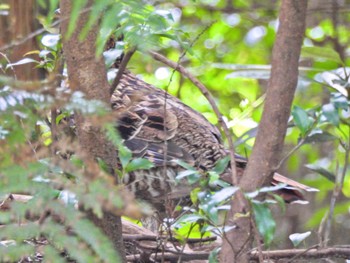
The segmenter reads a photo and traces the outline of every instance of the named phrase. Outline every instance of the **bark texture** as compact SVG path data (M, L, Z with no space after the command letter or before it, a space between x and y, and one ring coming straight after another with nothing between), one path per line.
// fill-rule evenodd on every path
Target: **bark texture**
M304 37L307 0L283 0L280 10L280 15L279 19L280 23L273 51L271 75L262 117L253 149L246 171L239 184L243 192L248 192L253 191L271 182L273 173L279 163L291 107L298 79L298 64L302 42ZM227 233L225 238L220 257L222 262L248 262L247 251L251 246L254 232L251 225L250 210L248 201L242 202L235 202L236 198L231 203L232 206L227 218L227 225L235 226L235 228Z
M109 106L110 102L109 87L104 62L101 57L95 58L95 45L98 32L98 26L96 25L90 30L87 36L83 41L79 41L79 34L86 24L89 15L88 11L80 14L73 35L69 38L64 38L67 31L69 20L63 20L61 27L62 35L64 37L63 46L64 56L66 60L69 78L70 86L73 90L79 90L83 92L87 99L93 99L103 101ZM86 154L86 159L92 163L95 158L100 158L106 162L113 174L114 167L117 167L117 153L114 147L105 137L99 128L93 126L84 120L82 115L77 114L76 119L79 143ZM121 219L106 210L102 219L97 218L94 214L88 212L88 216L110 239L125 262L125 254L122 236ZM66 18L70 16L72 0L62 0L60 5L62 16Z
M0 47L9 44L14 43L19 40L26 39L22 44L16 45L9 49L5 50L6 60L13 63L23 59L25 54L30 51L37 50L38 46L35 38L28 38L28 35L34 31L37 27L35 20L36 0L5 0L4 3L9 5L9 15L0 15ZM40 70L32 63L27 64L19 65L9 69L5 72L10 76L14 76L19 80L34 80L39 79L40 74ZM25 58L31 57L29 58L39 59L38 55L31 54ZM0 53L0 60L4 60L4 55Z

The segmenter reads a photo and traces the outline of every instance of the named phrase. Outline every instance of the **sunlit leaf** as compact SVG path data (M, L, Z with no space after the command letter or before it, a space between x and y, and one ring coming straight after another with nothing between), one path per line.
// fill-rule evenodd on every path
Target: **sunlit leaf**
M339 116L338 111L334 106L334 105L330 103L322 106L322 112L323 114L329 122L336 126L340 125L339 124Z
M321 74L322 80L325 82L340 93L347 98L348 96L348 92L345 85L341 85L339 82L343 79L341 77L334 72L331 72L327 71L322 73Z
M230 186L232 187L227 187L220 190L215 193L211 198L212 201L216 203L219 203L225 200L230 197L232 197L235 192L240 188L235 186Z
M177 176L176 177L177 180L182 180L180 179L186 178L192 175L198 174L199 173L195 170L186 170L179 172Z
M47 34L41 39L41 43L45 46L50 48L55 49L60 40L60 35L58 34Z
M34 59L30 58L24 58L18 61L19 62L11 63L6 65L6 69L16 66L22 65L30 63L37 63L35 64L40 63Z
M296 233L289 235L289 238L292 242L294 247L296 247L303 241L308 237L311 235L311 231L306 231L308 232L300 233Z
M301 56L306 58L321 59L332 61L336 62L342 65L343 63L339 55L334 49L327 47L312 46L312 47L307 46L303 46L301 52Z
M195 223L201 220L203 220L206 218L201 215L195 214L187 214L189 215L185 215L179 218L174 225L175 227L179 224L186 223Z

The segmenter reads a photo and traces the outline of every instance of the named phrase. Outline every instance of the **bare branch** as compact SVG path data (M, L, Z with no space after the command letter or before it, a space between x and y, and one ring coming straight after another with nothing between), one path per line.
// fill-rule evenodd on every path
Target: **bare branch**
M264 259L281 259L286 258L291 259L289 258L309 259L332 258L345 258L345 259L350 257L350 247L327 247L329 248L317 249L316 248L310 249L292 249L268 251L262 251L261 253ZM249 254L249 258L252 260L259 260L259 251L254 251Z
M136 49L137 48L134 48L132 49L126 53L122 60L118 69L117 75L116 76L110 88L110 95L112 95L117 87L119 83L123 73L126 68L126 67L132 56L135 53Z
M348 137L349 139L348 144L343 146L345 150L345 157L344 164L343 168L341 172L338 171L336 180L334 188L332 194L331 198L329 211L326 223L324 232L322 246L327 247L331 230L331 226L333 218L334 211L337 200L342 191L344 183L344 179L347 171L349 162L350 142L350 126L349 128L349 132Z
M167 261L174 262L178 261L181 256L181 262L187 261L198 260L207 260L210 254L209 252L201 252L195 251L191 253L188 253L178 254L167 252L169 253L152 253L148 258L153 260L157 262L162 262ZM140 262L141 259L145 257L139 254L134 254L136 255L131 255L127 256L127 258L128 262Z
M143 240L152 241L156 241L163 238L164 237L160 236L155 235L139 234L123 234L123 236L124 240L129 241L139 241ZM218 238L215 236L211 237L203 238L190 238L186 239L186 243L191 244L196 243L200 243L214 241ZM168 241L173 242L178 242L178 239L174 238L165 237L164 238L167 238Z

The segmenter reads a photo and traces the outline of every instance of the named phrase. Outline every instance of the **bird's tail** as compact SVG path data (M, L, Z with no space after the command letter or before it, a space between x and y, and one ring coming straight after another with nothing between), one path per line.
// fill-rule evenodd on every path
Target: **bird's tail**
M277 173L274 173L272 182L271 183L272 185L285 184L286 186L276 192L288 203L306 203L306 202L302 193L302 191L311 192L318 192L319 190L315 188L310 187L288 178Z

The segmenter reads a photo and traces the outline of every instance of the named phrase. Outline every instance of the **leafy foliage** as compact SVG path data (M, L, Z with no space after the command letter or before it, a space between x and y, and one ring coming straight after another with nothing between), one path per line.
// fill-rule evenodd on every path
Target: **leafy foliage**
M18 61L6 61L1 54L0 71L10 75L12 70L27 64L44 69L48 77L40 83L19 82L13 77L0 76L0 194L2 200L7 200L8 194L21 193L34 196L28 203L12 202L9 209L0 211L0 222L7 225L0 234L3 240L0 253L1 261L15 261L35 253L35 248L28 240L46 238L49 242L44 251L48 261L66 261L61 252L79 262L116 261L110 244L97 228L86 220L83 213L73 208L76 203L100 216L104 208L119 210L125 206L121 189L113 185L104 171L102 162L97 170L87 171L85 160L79 154L79 147L71 141L69 117L74 110L80 110L92 121L108 122L108 110L101 102L85 100L83 94L68 92L65 81L56 81L56 76L62 74L60 36L53 25L59 1L55 0L46 1L38 0L38 4L45 12L38 15L38 20L47 31L37 37L42 47L25 55ZM277 17L273 3L263 3L257 4L252 1L234 1L232 8L221 1L210 3L206 1L165 2L115 1L93 1L90 19L81 36L82 40L93 24L100 18L100 28L96 54L101 54L109 37L114 36L117 40L117 46L104 54L108 68L122 51L134 48L138 50L129 66L145 80L165 89L205 115L215 125L217 120L204 96L176 72L169 84L171 70L154 62L144 54L150 49L159 49L169 58L175 61L186 51L182 61L188 67L200 78L211 91L226 119L234 138L237 152L245 156L250 153L262 111L266 81L270 74L270 57L276 31ZM317 26L310 26L306 31L306 37L302 53L302 61L309 67L301 67L298 86L286 141L286 149L296 147L284 164L288 174L297 176L306 173L307 183L321 190L316 198L314 212L307 212L311 218L306 227L317 227L327 212L329 205L327 199L337 178L343 176L342 202L335 205L336 222L341 227L345 227L348 221L350 179L346 157L349 150L349 58L334 47L336 39L340 47L349 45L350 37L346 25L348 18L343 17L344 25L336 25L326 17L320 20ZM223 160L214 170L208 172L205 176L186 164L182 164L185 170L176 177L180 180L185 179L194 186L190 199L198 208L188 207L188 213L177 220L173 227L180 238L197 237L212 231L219 234L227 230L222 224L223 212L228 210L227 201L237 188L225 185L217 179L228 160ZM257 227L267 245L273 245L276 223L267 203L259 203L253 199L264 188L247 196L251 199ZM136 169L147 169L151 167L150 163L141 159L132 159L130 151L122 144L113 126L107 123L100 126L106 131L106 135L118 148L121 165L120 176ZM73 32L76 20L83 11L87 0L73 1L69 35ZM296 246L306 236L294 235L291 239ZM53 136L52 123L57 124L59 133ZM48 113L53 111L60 110L54 120ZM98 175L99 179L87 177L86 173ZM38 55L36 60L27 56L34 54ZM76 235L70 235L67 230L72 229ZM38 225L33 223L38 218L42 219ZM74 151L76 156L66 159ZM70 198L62 198L67 191ZM207 30L197 39L207 25ZM0 4L0 9L9 9ZM24 223L18 228L17 222Z

